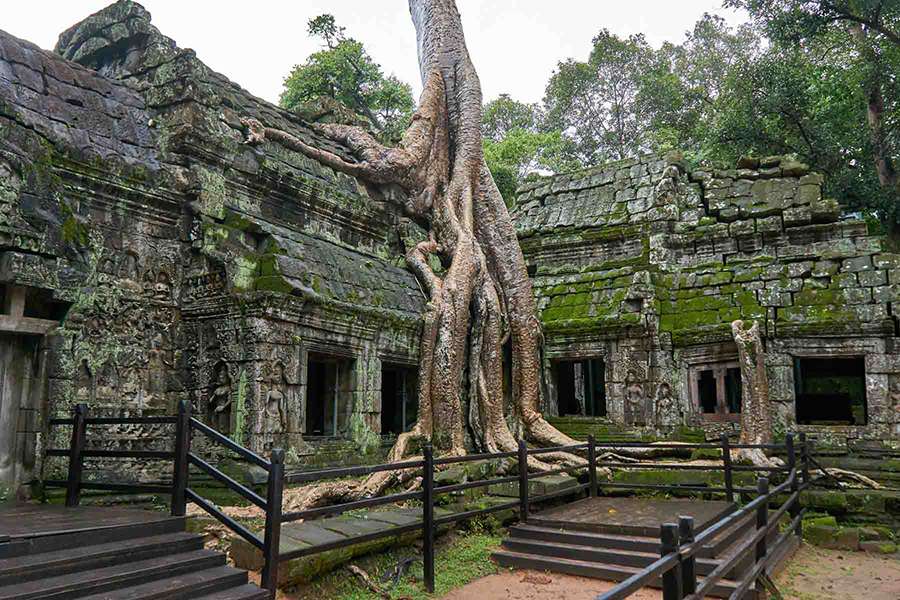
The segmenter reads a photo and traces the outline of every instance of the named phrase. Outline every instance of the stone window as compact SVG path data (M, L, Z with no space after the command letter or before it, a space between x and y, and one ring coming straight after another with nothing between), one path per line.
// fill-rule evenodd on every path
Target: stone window
M690 368L691 393L693 404L704 417L711 420L738 420L741 409L741 376L737 361L723 361L721 362L696 365Z
M345 433L352 402L351 384L354 360L346 358L310 353L307 366L306 417L304 435L311 437L336 437Z
M796 421L800 424L836 425L865 425L867 413L865 372L864 357L799 357L794 359L794 368Z
M417 372L415 368L400 366L384 366L382 370L381 407L381 434L386 435L395 435L410 430L415 424L418 416L417 391Z
M607 415L605 388L605 377L603 359L595 358L584 359L559 361L555 364L558 410L560 416L583 416L598 417Z

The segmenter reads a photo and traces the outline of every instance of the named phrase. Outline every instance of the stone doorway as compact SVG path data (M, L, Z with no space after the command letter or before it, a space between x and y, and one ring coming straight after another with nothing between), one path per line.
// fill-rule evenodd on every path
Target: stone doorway
M37 437L42 428L42 415L46 415L46 353L43 348L44 335L57 325L58 321L46 318L48 307L42 291L20 286L3 286L3 311L0 315L0 497L19 496L21 488L33 478L36 461Z
M388 365L384 365L382 369L381 408L381 435L396 435L409 430L415 425L418 416L417 387L417 370L411 367Z
M576 360L560 360L555 363L555 375L557 392L558 412L559 416L573 416L602 417L607 415L607 410L605 388L605 366L602 359L596 358L587 358Z
M347 425L353 402L353 390L352 379L354 360L342 357L310 352L307 363L307 385L304 436L309 437L339 437L346 433Z

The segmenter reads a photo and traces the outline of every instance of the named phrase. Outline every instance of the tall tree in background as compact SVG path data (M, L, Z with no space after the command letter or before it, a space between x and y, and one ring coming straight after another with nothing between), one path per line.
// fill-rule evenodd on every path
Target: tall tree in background
M342 106L359 115L377 132L380 139L387 141L398 138L408 123L414 107L414 103L410 86L391 75L387 77L367 53L362 43L346 36L344 28L338 26L332 15L324 14L308 21L308 34L323 41L323 49L310 55L303 64L295 66L285 80L280 102L283 107L315 117L329 109L340 112ZM354 119L339 115L335 120L345 122ZM322 111L323 101L334 101Z
M665 43L653 54L649 65L638 77L638 100L649 120L649 146L655 151L676 149L688 152L692 159L699 161L715 158L709 140L717 117L721 110L721 99L730 73L740 65L753 62L759 52L760 38L748 25L733 29L720 17L706 13L695 25L681 44Z
M641 74L651 63L653 51L641 34L622 39L604 29L593 40L593 48L587 63L572 59L559 63L547 86L544 100L548 126L560 131L571 143L571 157L587 165L635 155L648 149L650 124L639 97Z
M545 420L539 409L541 366L539 352L541 329L524 260L508 211L484 160L482 141L482 97L479 79L466 47L460 17L453 0L408 0L418 42L420 68L424 86L417 111L397 148L383 145L361 128L337 124L313 125L319 132L346 146L356 157L351 161L310 145L286 132L246 118L247 143L275 143L304 154L339 171L379 184L399 185L406 191L405 212L428 231L428 237L407 252L406 260L428 296L421 335L417 423L411 431L400 435L389 457L397 461L408 453L411 440L429 438L441 453L452 455L466 454L466 430L479 448L492 453L517 450L517 435L537 445L553 446L574 443ZM310 488L299 506L377 493L409 472L378 473L363 484L342 481ZM508 338L511 347L512 407L507 413L503 401L502 348ZM528 462L532 468L549 470L549 461L583 466L584 460L567 453L548 453Z
M547 130L544 117L539 106L516 101L506 94L501 94L498 98L484 105L482 130L485 161L508 207L514 202L516 188L523 183L528 175L535 173L559 172L577 167L577 163L566 157L566 142L558 130Z

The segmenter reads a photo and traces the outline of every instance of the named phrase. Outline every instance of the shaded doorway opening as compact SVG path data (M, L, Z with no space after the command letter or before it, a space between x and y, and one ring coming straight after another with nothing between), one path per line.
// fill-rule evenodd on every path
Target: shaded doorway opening
M418 417L417 392L417 372L415 368L400 366L384 366L382 370L381 409L381 435L396 435L409 430L414 426Z
M867 421L867 405L864 357L842 357L840 358L795 358L794 365L796 419L798 424L841 425L865 425Z
M695 405L705 418L727 420L738 420L741 410L741 402L742 386L740 369L735 361L729 361L696 366L692 368L691 373L692 386L691 391Z
M606 416L607 412L605 388L605 370L603 360L598 358L558 361L555 366L556 372L558 410L560 416L582 416L599 417Z
M350 388L350 382L353 364L353 359L310 353L307 363L307 377L305 435L313 437L317 436L332 437L340 436L346 429L352 402L352 394Z

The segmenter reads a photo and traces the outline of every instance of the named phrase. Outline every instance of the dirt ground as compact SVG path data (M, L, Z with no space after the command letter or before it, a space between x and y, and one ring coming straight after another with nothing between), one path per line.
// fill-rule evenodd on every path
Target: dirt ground
M444 596L442 600L545 600L594 600L598 594L613 588L613 583L580 577L557 574L550 574L525 570L518 571L505 571L479 579ZM629 598L636 600L659 600L662 596L658 591L644 589Z
M858 552L827 550L804 544L784 571L775 578L776 585L786 600L900 600L900 556L885 557ZM505 571L479 579L444 596L442 600L594 600L597 594L610 589L614 584L587 578L523 570L519 571ZM660 600L662 595L657 590L645 589L630 597L636 600Z
M804 544L784 571L775 578L776 585L786 600L848 600L853 599L876 600L900 600L900 559L897 555L885 556L856 552L828 550Z

